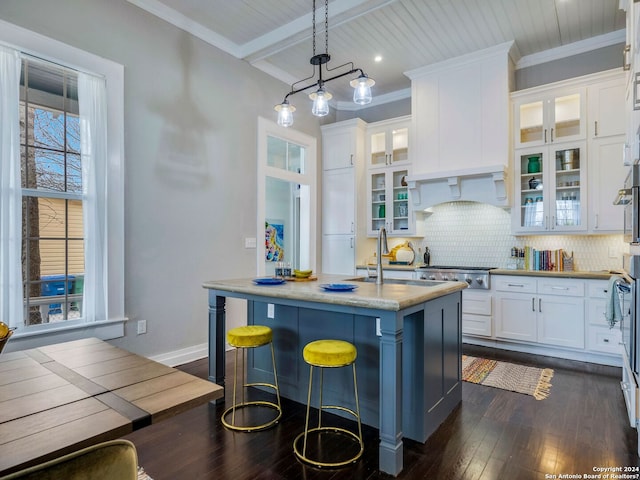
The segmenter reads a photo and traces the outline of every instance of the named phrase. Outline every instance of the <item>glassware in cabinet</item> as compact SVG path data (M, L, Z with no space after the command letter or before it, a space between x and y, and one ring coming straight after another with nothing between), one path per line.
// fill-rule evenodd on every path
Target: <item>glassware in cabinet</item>
M393 220L392 231L398 231L409 230L409 203L408 199L409 195L408 187L406 182L407 170L393 171Z

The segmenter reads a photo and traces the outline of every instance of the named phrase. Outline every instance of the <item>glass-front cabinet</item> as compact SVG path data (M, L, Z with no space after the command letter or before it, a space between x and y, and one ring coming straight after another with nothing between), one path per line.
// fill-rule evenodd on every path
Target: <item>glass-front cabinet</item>
M516 130L516 148L527 147L538 145L549 145L562 142L581 140L586 138L587 123L586 118L586 90L582 88L576 88L553 95L540 96L530 95L517 99L514 104L514 110Z
M409 143L410 117L401 117L400 120L394 119L391 121L383 121L370 124L367 129L367 149L368 167L373 168L404 164L409 163L409 155L408 151Z
M544 233L578 232L587 230L587 220L586 173L587 167L586 142L568 142L561 145L539 148L520 149L515 151L516 185L515 199L520 204L514 207L514 230L519 233L535 232Z
M414 234L415 226L409 200L409 191L406 180L409 173L409 169L391 168L370 171L369 175L368 216L368 236L376 236L380 227L385 227L389 236L405 236Z

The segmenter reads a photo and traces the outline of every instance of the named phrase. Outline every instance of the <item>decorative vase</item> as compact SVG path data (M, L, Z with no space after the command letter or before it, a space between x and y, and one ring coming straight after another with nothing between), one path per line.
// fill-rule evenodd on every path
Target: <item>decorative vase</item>
M540 157L538 156L531 156L533 157L529 157L528 162L527 169L528 173L539 173L540 171Z
M528 185L529 183L529 188L532 189L532 190L537 188L540 182L534 177L533 177L529 180Z

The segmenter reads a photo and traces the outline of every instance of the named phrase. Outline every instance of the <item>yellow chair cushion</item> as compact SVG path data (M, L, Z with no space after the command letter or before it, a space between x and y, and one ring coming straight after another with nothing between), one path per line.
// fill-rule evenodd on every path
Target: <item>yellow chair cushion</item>
M311 342L304 347L303 352L303 357L306 362L311 365L325 367L339 367L351 364L356 360L357 355L357 351L354 345L346 341L325 339Z
M266 326L258 325L249 325L247 326L237 327L228 331L227 336L227 341L229 345L244 348L248 348L261 346L267 344L272 341L272 329Z

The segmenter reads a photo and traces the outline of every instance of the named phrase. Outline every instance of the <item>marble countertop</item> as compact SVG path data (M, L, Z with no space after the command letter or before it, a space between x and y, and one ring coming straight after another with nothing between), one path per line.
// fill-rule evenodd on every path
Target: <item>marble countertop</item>
M607 270L597 271L541 271L525 270L503 269L494 269L490 270L490 275L503 275L526 276L552 277L561 278L597 279L607 280L615 273Z
M422 265L424 265L420 263L414 263L410 265L402 265L382 264L383 270L409 271L413 271ZM367 266L370 270L375 272L376 266L375 264L371 264L367 265L363 264L358 264L360 265L356 265L356 269L367 269Z
M396 284L390 279L382 285L350 280L356 277L340 275L324 275L320 274L316 281L289 281L280 285L256 285L251 278L206 281L201 285L207 289L235 294L230 296L256 296L313 302L383 310L398 311L466 288L466 282L442 282L435 286ZM328 283L350 283L359 286L353 292L334 292L322 290L319 285Z

